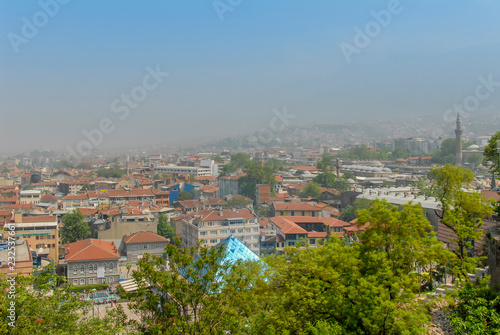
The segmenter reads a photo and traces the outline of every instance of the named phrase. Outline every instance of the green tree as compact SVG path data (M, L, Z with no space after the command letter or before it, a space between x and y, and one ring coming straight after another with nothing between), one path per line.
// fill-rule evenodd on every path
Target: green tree
M259 265L252 262L239 263L219 262L225 251L225 245L214 248L199 245L195 248L180 248L175 245L166 245L166 252L168 259L168 267L165 259L152 255L146 254L144 258L138 262L138 270L133 272L133 277L140 283L148 282L153 286L149 289L141 285L137 294L129 297L133 301L132 308L143 315L141 330L147 334L222 334L227 331L233 334L240 334L244 333L249 315L253 315L256 311L257 306L261 305L260 298L256 295L246 293L264 284L264 280L258 276L259 271Z
M455 271L460 278L464 279L468 279L468 273L473 272L481 260L477 257L470 257L469 254L473 254L473 247L471 241L480 239L482 235L481 228L483 224L482 219L492 214L493 203L485 199L480 193L471 191L465 191L464 188L470 188L470 184L474 178L474 174L468 169L448 164L444 166L431 171L435 178L433 182L438 194L438 199L441 203L441 211L436 211L437 216L441 219L441 223L453 231L456 235L453 241L457 246L451 248L456 257L454 264Z
M416 191L417 190L421 192L420 193L428 197L436 197L438 194L437 190L437 186L430 181L429 181L424 178L420 178L417 182L415 186Z
M274 194L274 192L276 181L273 168L267 166L263 166L258 162L249 162L245 168L246 176L239 178L238 183L240 194L245 196L254 200L256 199L256 184L270 184L271 193Z
M311 197L316 199L320 198L322 193L321 186L317 183L313 181L309 183L304 187L304 188L299 194L300 197L305 198Z
M236 165L231 163L228 163L224 165L220 173L220 176L227 176L237 172L237 168L238 169Z
M231 156L231 164L235 165L238 168L242 168L246 166L250 161L250 157L249 155L245 153L240 152L232 155Z
M90 236L90 230L88 224L84 219L82 212L78 208L69 213L64 215L63 220L63 225L61 228L61 239L64 244L68 243L72 243L86 238Z
M243 197L237 196L233 196L232 198L228 200L225 206L226 209L243 209L247 207L249 205L248 204L247 200Z
M189 192L191 195L191 199L199 199L203 196L203 192L201 190L197 189L194 189L190 192Z
M102 168L97 171L97 177L110 178L122 178L124 174L125 176L126 171L115 167L110 167L112 168Z
M483 155L484 155L484 163L491 163L490 171L495 172L500 175L500 153L498 153L498 142L496 141L500 140L500 131L499 131L491 137L487 146L485 147Z
M396 147L391 153L391 158L394 159L406 158L410 156L410 154L408 150L406 148L402 147Z
M474 153L470 155L467 160L468 163L475 166L481 164L483 160L483 156L479 153Z
M325 155L324 153L321 160L317 162L316 166L322 173L332 170L333 164L332 159L333 159L332 155L326 153Z
M193 196L193 194L189 192L183 190L181 191L180 191L177 197L177 200L180 201L191 200Z
M220 163L224 163L224 159L222 158L223 157L217 154L215 154L211 156L210 159L216 162Z
M340 212L339 219L346 222L349 222L357 218L359 210L366 209L370 208L370 201L364 198L360 198L355 201L353 205L349 205L344 209Z
M158 235L162 236L170 240L174 238L176 235L176 231L174 227L169 223L169 218L163 213L162 212L159 216L158 220L157 231Z
M338 177L333 173L329 171L324 171L326 172L321 173L314 178L313 181L317 183L321 186L323 187L332 188L337 190L343 192L347 190L349 185L345 176L339 177Z
M92 316L90 303L79 300L79 296L72 294L70 290L71 285L65 284L56 287L56 282L63 282L66 278L55 276L55 265L50 265L38 271L36 275L19 275L14 277L15 297L9 297L8 289L11 285L7 277L0 272L0 334L59 334L66 335L75 334L79 335L86 334L110 334L126 333L135 334L136 322L129 321L121 306L108 310L107 316L101 318ZM13 323L15 327L8 325L11 320L7 317L11 315L8 310L11 302L15 302L15 319Z
M494 293L488 285L487 280L483 280L479 285L475 285L468 283L458 291L458 301L449 318L456 334L475 335L500 334L500 298L497 293Z

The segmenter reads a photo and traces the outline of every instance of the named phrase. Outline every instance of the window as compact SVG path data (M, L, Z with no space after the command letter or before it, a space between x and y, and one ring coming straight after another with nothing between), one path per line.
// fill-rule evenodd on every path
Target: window
M305 211L302 211L302 216L305 216Z
M52 239L55 239L55 235L52 235Z
M206 236L207 234L207 232L205 231L201 232L200 231L200 236Z
M88 266L89 270L89 273L93 273L93 264L89 264L89 268Z
M288 242L289 247L290 246L294 246L295 244L295 242Z
M109 263L109 272L113 272L114 268L114 267L113 263Z
M251 229L245 229L246 234L247 233L251 233Z
M214 226L214 222L210 222L209 221L208 226Z
M162 248L163 246L163 244L159 243L157 245L156 243L156 248Z
M114 278L113 277L109 277L109 278L108 282L111 283L115 282L114 281Z
M138 249L138 245L137 244L133 244L131 247L132 250L137 250Z
M220 233L222 235L227 235L227 230L221 230Z
M210 243L217 243L218 240L216 239L212 239L211 238Z
M259 230L259 228L254 228L253 230L254 232L258 232Z
M284 211L280 211L280 215L284 216L282 215L284 215Z
M294 211L291 211L291 216L294 216L295 215Z
M143 246L144 249L148 249L148 244L144 244L144 248Z
M85 283L85 279L80 279L80 285L84 285Z
M74 279L73 282L75 285L78 285L78 279Z
M85 273L85 266L82 264L80 267L80 273L83 274Z
M315 239L310 239L310 244L313 245L315 244Z
M73 266L73 274L76 275L78 270L78 268L76 264L74 265Z
M243 233L243 229L238 229L238 233Z
M210 231L210 235L217 235L217 231Z
M94 278L90 278L89 280L89 284L94 284Z
M312 213L311 216L314 217L315 216L315 212L314 211L310 212Z
M235 229L231 229L230 232L232 234L236 233L236 230Z
M39 240L39 236L36 236L36 240Z

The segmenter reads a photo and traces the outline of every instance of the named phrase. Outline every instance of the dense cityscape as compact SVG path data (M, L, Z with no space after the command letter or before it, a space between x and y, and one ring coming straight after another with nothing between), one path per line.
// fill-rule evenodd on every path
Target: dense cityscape
M404 1L334 2L216 0L207 2L72 2L65 0L41 0L37 2L0 2L0 86L0 334L180 334L313 335L374 334L482 335L500 333L500 131L498 5L495 1L448 0L438 3Z

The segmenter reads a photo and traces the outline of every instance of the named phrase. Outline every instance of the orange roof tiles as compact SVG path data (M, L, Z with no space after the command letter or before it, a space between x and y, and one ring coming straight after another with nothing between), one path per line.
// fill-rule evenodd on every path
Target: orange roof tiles
M194 214L202 216L198 219L203 222L210 221L219 221L228 219L232 219L241 218L246 219L255 218L255 215L248 209L240 209L235 211L231 210L223 210L219 211L209 210L201 210Z
M87 239L85 240L76 242L65 245L65 257L66 261L85 261L94 260L115 259L119 259L120 255L118 251L114 242L110 242L101 240L91 239Z
M149 231L140 231L127 236L123 238L124 243L143 243L162 242L167 242L168 240L164 237Z
M284 217L274 217L269 220L272 222L279 228L280 228L281 232L285 234L308 234L308 232L295 223L291 221Z
M23 216L22 219L22 223L30 223L49 222L57 222L57 217L55 216Z
M319 208L308 203L303 202L299 203L282 203L276 202L272 204L274 205L275 210L280 211L320 211L320 208Z

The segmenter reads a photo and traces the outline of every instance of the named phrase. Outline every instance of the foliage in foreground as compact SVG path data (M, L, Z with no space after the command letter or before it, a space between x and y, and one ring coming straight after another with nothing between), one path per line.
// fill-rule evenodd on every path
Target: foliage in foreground
M500 334L500 297L495 293L491 289L487 284L488 278L477 285L467 283L458 293L458 303L453 310L449 318L451 324L454 328L456 334L473 335Z
M415 298L423 281L416 271L420 269L428 270L446 260L447 252L435 238L420 206L407 204L402 211L384 201L375 201L371 209L360 212L361 225L370 221L370 229L360 237L367 243L354 243L348 246L340 239L333 238L316 248L290 247L285 255L267 258L265 264L252 262L220 264L224 251L223 247L209 249L202 246L186 249L167 244L168 266L165 260L152 256L145 257L133 275L138 281L151 283L153 288L142 287L139 293L130 297L134 302L134 309L143 313L146 318L141 330L146 334L220 334L228 331L232 334L421 334L429 318L427 311Z
M68 289L70 285L64 285L60 287L54 285L60 279L54 273L53 265L48 265L40 274L33 276L16 275L15 280L15 292L10 290L11 284L4 275L0 274L0 334L86 334L104 334L114 335L133 328L133 322L129 322L121 306L109 312L106 317L102 319L91 316L91 305L87 302L80 301L78 295L72 294ZM14 324L11 319L11 302L15 302ZM33 290L30 285L35 286Z

